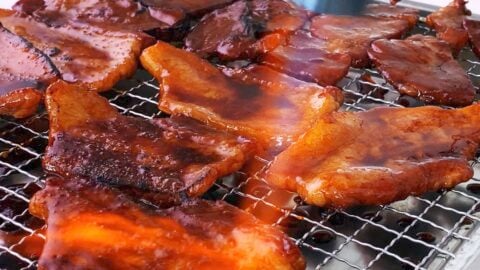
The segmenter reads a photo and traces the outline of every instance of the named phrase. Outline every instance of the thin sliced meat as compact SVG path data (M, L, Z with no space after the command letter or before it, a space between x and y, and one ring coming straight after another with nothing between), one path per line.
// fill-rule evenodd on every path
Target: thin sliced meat
M378 18L391 19L399 19L407 21L409 26L411 30L417 23L419 18L419 10L411 8L392 5L382 4L369 4L366 8L364 15Z
M280 0L274 0L270 1L262 0L246 1L242 0L222 9L216 10L202 18L201 22L196 26L192 30L187 36L185 40L185 46L188 50L196 53L203 57L213 56L217 56L224 60L233 60L241 58L251 59L256 57L260 53L264 51L264 43L261 37L269 33L280 33L284 35L298 29L304 25L309 16L308 12L290 3Z
M93 92L78 88L61 81L51 85L47 91L46 102L50 123L49 143L43 161L44 169L68 177L82 177L107 184L145 192L158 193L158 197L164 196L168 200L175 201L184 196L201 196L220 177L227 175L241 168L253 151L253 145L249 140L212 129L192 119L180 118L167 118L148 121L144 119L122 116L102 97Z
M186 115L219 128L231 131L254 139L266 149L281 149L285 147L308 129L310 125L327 113L337 109L342 101L341 91L335 87L321 87L315 84L303 82L263 66L251 66L245 69L230 71L229 76L224 75L213 65L194 54L174 47L166 43L160 42L153 46L146 49L140 58L144 67L160 81L160 99L159 108L163 111L176 115Z
M426 19L426 23L437 32L437 37L447 42L452 49L455 55L468 43L468 34L464 28L463 30L463 22L467 15L471 15L471 12L466 8L467 1L463 0L453 0L448 6L441 8L437 11L430 14Z
M294 4L290 1L280 0L252 0L250 4L250 15L255 25L255 29L258 34L277 32L283 32L290 33L302 27L312 15L310 11L304 9Z
M313 37L307 32L299 30L288 36L285 43L266 53L260 56L259 62L276 70L290 75L299 79L317 83L323 86L334 85L344 77L348 72L351 62L351 58L348 54L334 53L329 53L323 45L326 42ZM317 46L320 42L322 45Z
M325 46L329 52L348 54L352 57L352 66L357 67L365 67L370 64L367 52L369 45L375 40L384 38L389 39L396 38L400 38L408 31L409 25L405 20L381 19L369 17L337 16L333 15L321 15L313 17L310 28L312 35L326 41Z
M0 61L0 114L5 115L9 115L18 118L22 118L27 117L35 113L43 95L40 91L58 78L58 72L48 58L24 39L8 31L0 23L0 57L3 61Z
M193 18L201 16L213 10L224 7L235 0L174 0L176 1L168 0L139 0L143 5L147 6L151 16L164 23L171 26L181 23L190 18Z
M467 19L464 22L464 27L468 33L471 45L474 52L477 56L478 57L480 57L480 21L476 21Z
M401 93L418 98L426 103L453 106L465 106L470 104L474 101L475 90L466 72L452 56L450 49L447 43L430 36L415 35L405 40L378 40L374 42L369 50L369 56L385 78L391 84Z
M37 85L34 84L30 86L28 84L23 86L19 87L19 85L12 85L10 80L8 83L9 87L13 86L16 90L8 89L7 87L6 93L0 96L0 115L6 115L11 116L15 118L23 118L31 116L37 111L37 109L43 98L43 93L37 89ZM0 87L2 91L6 89L1 84L5 82L0 82Z
M148 44L143 44L143 40L136 35L132 34L108 31L101 33L88 27L78 28L67 25L53 28L36 21L32 17L19 15L10 11L0 10L0 21L4 27L27 40L49 57L59 71L62 79L68 82L77 84L89 90L100 91L107 91L120 80L133 75L137 66L137 59L143 47Z
M206 16L202 20L187 36L185 40L185 45L187 50L192 51L203 57L213 55L217 55L226 59L234 59L252 54L251 49L256 41L255 37L246 21L243 19L246 15L247 9L247 1L239 1L227 7L214 11Z
M146 8L139 3L133 0L32 0L20 0L15 4L13 9L31 15L40 21L53 26L59 26L67 24L85 24L117 31L125 31L135 33L146 31L151 31L157 29L163 29L169 26L164 23L159 21L149 15Z
M309 203L321 206L339 207L343 208L358 205L381 205L405 198L410 195L416 195L445 188L451 188L461 182L469 180L474 173L468 161L474 158L480 141L480 103L461 109L444 109L426 106L417 108L379 108L364 112L336 112L319 120L312 129L276 158L268 170L266 180L273 184L297 192Z
M179 205L166 209L158 209L151 206L135 202L130 197L111 188L95 185L79 179L69 179L49 178L47 182L46 188L36 193L30 203L29 209L32 214L46 221L46 242L38 263L39 270L54 269L135 269L139 270L164 269L256 269L260 267L267 269L305 269L305 262L297 246L289 237L276 228L262 223L252 215L222 201L214 202L199 199L185 202Z

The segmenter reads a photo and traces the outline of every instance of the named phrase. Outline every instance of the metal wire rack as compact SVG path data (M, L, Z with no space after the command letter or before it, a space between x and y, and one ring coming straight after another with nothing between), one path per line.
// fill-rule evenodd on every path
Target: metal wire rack
M480 221L480 158L472 162L476 177L450 190L430 193L391 204L374 207L358 207L343 211L334 211L307 205L295 194L269 187L258 175L248 178L241 172L219 180L204 197L211 199L221 199L245 209L265 221L286 231L302 250L308 261L308 269L441 269L449 261L455 258L459 247L471 241L471 235L476 232ZM18 252L33 233L44 226L43 222L31 216L28 211L29 198L40 188L44 174L41 168L41 158L47 143L48 121L43 108L37 115L25 120L0 119L0 269L36 269L36 261L22 255ZM344 90L346 98L343 110L360 111L379 106L405 107L422 105L413 99L400 95L387 84L375 70L368 69L362 70L352 69L340 85ZM111 104L124 114L146 118L163 117L157 108L158 90L157 82L143 70L139 70L132 79L122 81L111 91L105 94ZM460 54L459 61L465 68L478 89L480 78L480 65L470 49L465 48ZM432 34L421 22L412 33ZM268 162L259 159L264 169Z

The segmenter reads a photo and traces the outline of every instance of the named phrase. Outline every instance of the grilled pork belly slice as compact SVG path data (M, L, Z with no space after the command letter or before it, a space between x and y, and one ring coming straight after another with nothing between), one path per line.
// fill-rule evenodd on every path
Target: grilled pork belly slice
M453 57L450 49L447 43L434 37L419 35L415 35L405 40L378 40L374 42L368 52L370 57L375 65L390 84L392 84L400 93L418 98L426 103L453 106L466 106L473 102L475 94L475 89L466 72Z
M146 31L153 31L159 29L166 29L168 25L152 17L147 10L139 2L132 0L20 0L13 6L14 10L31 15L36 19L52 26L59 26L67 24L86 24L106 29L136 33L143 35L141 32Z
M463 24L465 29L468 33L471 45L474 52L477 56L478 57L480 57L480 22L468 19L465 19L464 24Z
M47 89L46 104L50 122L49 143L43 161L44 169L68 177L84 177L93 181L140 191L162 194L174 201L186 196L193 197L202 195L218 178L229 174L241 168L253 151L253 145L247 139L214 130L192 119L180 118L167 118L147 120L120 115L105 99L97 94L63 82L57 82Z
M215 202L195 199L167 209L160 209L133 201L130 197L111 188L77 179L67 179L52 178L47 181L46 188L36 193L30 203L30 213L45 220L47 225L45 246L38 262L38 269L224 269L305 269L305 262L298 248L289 237L274 227L262 223L253 216L222 201Z
M462 48L468 43L468 33L463 27L463 22L466 17L472 13L466 8L467 1L463 0L453 0L450 4L427 16L426 23L437 32L437 37L447 42L450 46L454 54L457 55Z
M0 56L2 60L0 62L0 114L21 118L27 117L35 113L43 95L41 91L44 87L56 80L58 76L58 72L48 58L24 39L10 32L0 24Z
M420 11L414 8L402 7L393 5L381 4L369 4L365 10L364 15L378 18L389 19L399 19L407 21L410 29L414 28L418 21Z
M252 59L267 50L269 50L268 45L262 38L265 34L274 33L285 35L298 29L304 25L310 16L308 12L290 3L280 0L258 0L248 1L240 0L222 9L216 10L202 18L199 24L195 26L185 39L185 45L187 50L192 51L203 57L217 56L224 60L245 59Z
M286 37L282 44L259 57L259 62L272 68L280 72L285 73L298 79L317 83L323 86L336 85L348 73L351 62L351 58L348 54L340 53L332 53L327 51L326 42L317 38L313 37L306 31L300 30ZM273 37L278 34L272 34Z
M139 0L143 5L147 6L150 14L158 20L170 26L172 26L184 23L190 19L199 17L213 10L227 5L234 0L178 0L174 1L168 0Z
M338 207L342 208L357 205L372 205L385 204L402 199L410 195L416 195L445 188L450 188L472 177L473 171L468 161L474 158L480 141L480 103L461 109L444 109L429 106L414 108L378 108L363 112L336 112L319 120L314 127L274 160L266 175L267 182L299 193L307 202L320 206Z
M381 19L364 16L363 17L326 15L320 15L312 18L310 29L312 35L325 41L325 45L327 52L349 54L352 59L352 66L357 67L367 67L370 63L368 57L367 51L371 43L375 40L384 38L389 39L396 38L400 38L409 30L409 24L404 20Z
M87 26L78 28L70 25L55 27L50 27L27 16L5 10L0 10L0 21L5 28L25 39L49 57L60 73L62 79L68 82L77 84L86 89L97 91L107 91L120 80L130 76L135 72L137 65L137 59L141 52L142 48L149 44L144 44L145 40L134 34L109 31L100 32L96 29Z
M307 83L277 72L267 67L255 65L239 70L225 70L225 74L208 62L191 53L174 47L166 43L160 42L145 50L141 57L142 65L160 81L160 96L159 108L163 111L175 115L183 115L191 117L218 128L226 130L254 139L266 150L280 150L286 147L325 114L338 109L343 99L341 91L335 87L321 87L316 84Z

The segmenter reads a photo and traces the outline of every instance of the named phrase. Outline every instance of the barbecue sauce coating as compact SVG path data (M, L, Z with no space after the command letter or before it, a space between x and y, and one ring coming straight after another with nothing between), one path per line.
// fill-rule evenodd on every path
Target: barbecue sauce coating
M50 25L58 26L73 23L84 24L113 30L135 32L149 31L157 29L163 29L169 26L151 17L147 9L137 2L132 0L35 0L20 0L14 5L13 9L33 16L38 20Z
M217 269L305 269L305 262L297 246L283 233L274 227L262 223L253 216L222 201L216 202L197 200L188 201L168 209L156 209L132 201L130 197L111 188L90 184L78 179L50 179L47 182L46 188L36 193L30 202L30 213L47 221L46 242L38 264L39 269Z
M415 35L405 40L378 40L374 42L369 50L369 55L372 61L389 83L393 85L400 93L419 98L426 103L453 106L465 106L470 104L474 101L475 90L473 85L465 71L452 56L451 51L447 43L430 36Z
M478 21L471 20L467 19L465 19L464 24L463 22L464 27L468 33L471 45L474 52L477 56L478 57L480 57L480 22Z
M326 41L326 50L333 53L340 53L349 54L352 59L352 66L361 68L370 65L368 57L367 50L373 40L384 38L390 39L395 38L400 38L408 31L409 25L405 20L381 19L369 17L337 16L333 15L321 15L313 17L310 28L312 35Z
M43 162L45 170L65 176L78 176L111 185L164 194L173 194L177 197L181 197L180 193L190 196L199 196L209 188L217 178L227 175L241 168L252 152L252 145L248 140L213 130L193 120L180 118L168 118L149 121L120 115L109 105L107 100L95 94L61 82L51 85L47 92L46 103L50 121L49 142Z
M387 19L398 19L407 21L410 29L414 28L418 21L419 17L419 10L411 8L405 7L401 7L393 5L381 4L369 4L366 8L364 15L372 17Z
M251 66L247 68L238 70L226 70L227 76L220 71L216 67L192 53L178 49L166 43L160 42L145 50L141 57L142 65L160 81L160 96L159 108L163 111L176 115L183 115L191 117L218 128L230 131L254 139L265 149L281 149L285 147L303 133L319 118L326 113L336 110L342 101L342 95L340 89L333 87L324 88L314 84L303 82L263 66Z
M308 202L315 205L345 208L356 205L372 205L387 204L393 201L403 199L410 195L418 195L426 192L452 187L471 178L474 172L467 161L474 158L480 139L480 105L476 104L462 109L444 109L429 106L416 108L378 108L363 112L337 112L320 120L314 127L274 160L265 177L270 183L297 192Z
M17 118L23 118L31 116L36 113L38 106L41 102L43 98L43 93L35 88L31 87L25 87L27 88L18 89L10 92L6 94L0 96L0 115L8 115Z
M348 72L351 62L351 57L347 54L335 53L331 53L326 50L324 41L313 37L307 32L298 30L287 37L285 43L266 53L260 56L260 63L268 66L280 72L284 73L302 80L317 83L323 86L334 85L344 77ZM323 45L317 46L320 42Z
M225 6L234 1L232 0L178 0L174 1L170 0L139 0L143 5L147 6L151 16L164 23L170 26L185 22L187 19L201 16L211 11Z
M471 15L471 12L466 7L467 1L463 0L453 0L448 6L441 8L437 11L430 14L426 19L426 23L437 32L437 37L447 42L450 46L454 54L457 55L462 48L468 43L468 33L463 27L463 22L467 15Z
M43 95L40 91L44 85L48 85L57 79L58 72L48 58L24 39L10 32L0 24L0 56L2 60L0 62L0 114L5 115L9 115L18 118L22 118L27 117L35 113Z
M75 83L89 90L100 91L108 90L121 79L131 76L136 70L138 57L144 44L142 39L133 34L107 31L101 32L89 27L78 28L68 25L53 28L36 21L31 17L27 17L4 10L0 12L0 21L4 27L27 40L49 57L60 73L63 80L71 83Z
M187 36L185 40L185 45L187 50L192 51L203 57L213 56L217 56L224 60L232 60L241 58L252 59L267 49L261 38L266 34L271 33L277 33L284 36L298 29L304 25L309 16L308 12L290 3L279 0L268 1L262 0L244 1L242 0L224 8L216 10L202 18L201 22L196 26L192 30Z

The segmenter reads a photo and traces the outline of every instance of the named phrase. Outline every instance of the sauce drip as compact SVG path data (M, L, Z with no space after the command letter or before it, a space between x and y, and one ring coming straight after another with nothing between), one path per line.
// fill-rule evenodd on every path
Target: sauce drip
M326 230L316 230L318 231L314 231L311 235L311 238L315 243L320 244L324 244L329 242L335 239L335 235L331 232Z
M468 191L477 195L480 195L480 184L476 184L476 183L474 184L469 184L467 185L467 189Z
M403 227L401 228L405 228L411 224L412 224L415 219L410 217L403 217L405 218L400 218L397 222L398 226Z
M416 234L416 236L418 239L423 241L427 243L433 243L436 239L434 235L428 232L420 232Z

